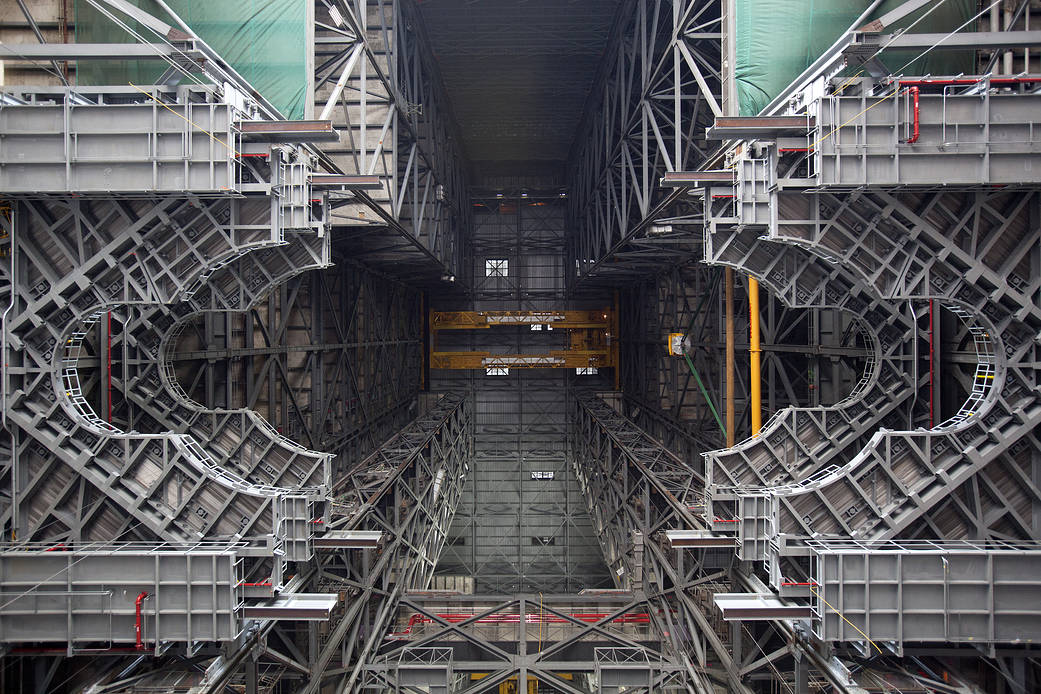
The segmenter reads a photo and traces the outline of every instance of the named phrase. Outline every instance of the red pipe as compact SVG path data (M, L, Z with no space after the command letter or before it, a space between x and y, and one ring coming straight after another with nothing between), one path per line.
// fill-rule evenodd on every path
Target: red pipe
M10 653L15 654L68 654L68 647L20 647L11 649ZM139 650L131 647L112 647L114 648L96 649L88 649L76 648L74 652L78 655L91 654L128 654L137 653Z
M984 78L974 79L959 78L957 79L940 79L902 80L898 82L898 87L907 87L913 101L913 130L912 135L904 144L913 144L918 141L920 134L920 106L919 99L921 86L946 86L975 85L984 82ZM1041 78L1033 77L1010 77L1006 78L993 78L988 81L990 85L1034 84L1041 82Z
M144 599L148 597L148 591L142 591L137 597L135 603L135 616L136 614L135 626L136 650L145 650L142 634L142 607Z
M913 108L913 117L912 136L906 142L906 144L913 144L918 141L920 134L920 103L919 98L921 89L917 86L909 86L908 91L912 98Z
M107 388L108 395L107 400L107 421L111 423L112 419L112 360L111 356L112 336L112 314L110 310L107 314Z
M928 330L929 338L929 428L932 428L934 424L934 389L933 385L934 373L934 334L933 317L934 303L931 299L929 302L929 326Z

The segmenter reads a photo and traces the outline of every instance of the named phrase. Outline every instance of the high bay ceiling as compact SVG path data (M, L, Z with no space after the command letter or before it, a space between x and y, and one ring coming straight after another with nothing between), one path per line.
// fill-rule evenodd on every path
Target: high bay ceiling
M441 72L466 152L475 169L475 183L490 183L501 176L559 178L571 147L611 31L619 0L417 0L434 55Z

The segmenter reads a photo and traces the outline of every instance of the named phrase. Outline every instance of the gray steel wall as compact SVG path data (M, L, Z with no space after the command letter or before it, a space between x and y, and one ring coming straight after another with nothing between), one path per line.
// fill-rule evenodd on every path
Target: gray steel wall
M567 420L565 396L567 379L577 378L572 370L514 370L507 376L488 376L481 372L435 370L430 377L434 390L468 385L475 390L475 455L462 501L437 573L474 575L476 592L562 592L609 584L609 578L579 488L571 476L565 450ZM478 310L533 310L572 307L565 302L564 200L551 198L528 198L493 199L474 209L474 296L471 305L438 306L432 302L432 307ZM512 327L443 334L438 349L476 350L497 353L542 353L566 345L566 331L549 332ZM486 259L507 259L510 267L506 278L485 277ZM532 473L553 473L553 479L532 479ZM587 304L606 307L611 301L606 298ZM599 384L607 381L606 375L589 379Z

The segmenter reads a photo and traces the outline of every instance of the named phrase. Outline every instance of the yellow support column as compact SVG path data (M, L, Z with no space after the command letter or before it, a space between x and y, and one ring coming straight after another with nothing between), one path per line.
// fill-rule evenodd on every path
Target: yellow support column
M749 276L750 347L750 373L751 427L753 436L758 435L761 428L761 362L759 292L758 280Z
M734 272L732 267L726 267L724 279L725 285L725 375L726 399L726 444L728 448L735 445L735 326L733 295Z

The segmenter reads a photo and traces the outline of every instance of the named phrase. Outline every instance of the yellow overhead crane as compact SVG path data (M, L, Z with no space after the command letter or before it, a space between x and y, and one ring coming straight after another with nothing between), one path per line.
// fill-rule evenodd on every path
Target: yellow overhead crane
M583 368L618 367L618 335L617 312L613 309L596 310L498 311L431 311L429 316L430 336L430 368L442 369L533 368ZM540 354L493 354L489 352L446 352L437 350L437 333L444 330L479 330L507 326L529 326L534 325L547 326L554 330L568 330L567 348Z
M484 329L499 326L549 325L554 329L609 329L613 320L614 310L601 310L529 311L458 311L448 312L432 311L430 315L430 331Z

